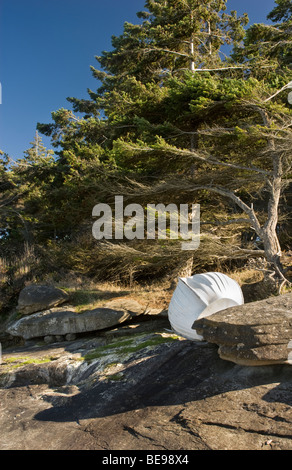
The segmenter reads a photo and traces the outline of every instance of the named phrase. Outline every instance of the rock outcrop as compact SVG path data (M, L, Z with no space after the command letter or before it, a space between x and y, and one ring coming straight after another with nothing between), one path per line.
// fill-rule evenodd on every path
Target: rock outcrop
M143 327L152 325L152 332L140 330L138 335L133 330L123 337L101 336L83 337L71 343L24 347L3 352L3 361L0 372L0 408L1 450L89 450L110 451L115 455L114 450L132 451L141 450L162 452L173 450L192 458L191 450L292 450L291 432L292 424L292 367L287 365L268 366L255 368L241 366L219 359L216 346L205 342L194 342L180 339L166 332L167 320L158 318L151 322L143 322ZM97 465L101 458L97 453Z
M22 314L26 315L44 310L60 305L68 300L69 297L67 293L61 289L57 288L53 286L45 285L36 285L32 284L32 285L27 286L21 291L19 296L17 310Z
M250 303L239 307L234 307L215 313L208 317L200 319L194 322L193 327L197 332L203 336L204 340L219 346L218 352L221 358L241 365L254 366L273 364L279 364L292 363L292 294L287 294L282 296L274 297L259 301Z
M18 305L16 310L21 317L15 320L15 314L11 316L4 328L7 343L7 337L10 338L29 340L37 338L42 338L48 343L66 340L70 341L80 334L95 332L112 328L117 327L123 323L142 315L146 318L162 317L167 318L167 310L152 308L130 297L125 297L111 298L107 300L100 300L97 307L81 311L70 305L68 294L62 290L51 286L41 285L31 285L24 288L19 295ZM65 305L53 307L61 304L67 302Z
M168 319L150 310L148 321L144 321L149 311L132 299L115 299L107 303L108 309L121 312L115 319L132 318L131 322L124 322L110 328L97 330L69 341L51 344L35 341L3 350L0 372L0 409L0 450L142 450L186 452L192 450L291 450L292 402L292 366L287 364L274 364L276 359L285 362L284 350L290 342L292 296L282 296L266 301L229 309L202 320L197 326L210 341L196 342L181 338L171 332ZM58 319L57 308L44 317L57 319L59 326L54 332L64 331L60 319L79 319L85 314L91 324L90 313L76 313L68 305ZM228 361L219 357L217 343L224 353ZM35 319L32 315L23 317L22 322ZM264 367L247 367L246 364L257 365L263 363Z
M107 329L123 323L136 315L143 313L144 310L140 304L134 312L134 304L128 305L123 308L115 302L116 308L103 307L97 308L80 313L69 307L68 309L56 308L51 309L26 316L9 325L6 331L13 336L21 337L26 340L34 338L56 336L65 336L74 334L85 333ZM130 311L127 307L131 307Z

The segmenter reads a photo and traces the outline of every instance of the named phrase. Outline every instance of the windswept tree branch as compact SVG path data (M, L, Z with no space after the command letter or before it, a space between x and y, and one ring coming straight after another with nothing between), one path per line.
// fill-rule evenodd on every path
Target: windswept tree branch
M194 186L193 190L207 190L223 196L228 198L235 202L237 206L241 208L246 215L247 213L252 226L259 235L261 232L261 226L257 217L254 210L253 205L249 206L239 197L233 192L225 188L221 188L207 185L199 186Z
M8 205L19 198L20 197L24 195L26 193L19 193L11 197L9 197L5 199L4 200L4 201L0 203L0 209Z
M214 220L213 221L209 220L204 221L200 221L200 225L206 225L225 226L235 224L249 224L250 222L251 221L247 218L238 218L234 219L231 219L226 221Z
M210 155L206 156L199 155L198 153L185 149L181 149L177 148L173 149L171 147L167 147L164 149L160 149L161 152L173 153L176 156L180 156L191 157L202 162L211 164L212 165L217 165L231 168L241 170L250 171L265 175L265 176L272 175L272 172L257 167L251 166L246 166L238 164L225 162L219 160L215 157ZM127 148L138 152L142 152L149 153L157 151L157 149L150 147L138 147L130 145L127 145Z
M274 94L267 98L264 102L268 102L269 101L275 97L283 91L288 89L291 88L292 88L292 82L290 82L284 86Z

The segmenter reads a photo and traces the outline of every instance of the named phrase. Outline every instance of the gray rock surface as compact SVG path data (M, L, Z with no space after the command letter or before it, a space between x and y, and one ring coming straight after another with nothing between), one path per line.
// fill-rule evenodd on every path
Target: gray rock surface
M229 360L238 364L256 366L260 365L292 363L291 351L292 347L292 294L288 294L281 296L273 297L263 300L246 304L239 307L233 307L216 313L205 318L200 319L194 322L193 328L207 341L215 344L219 346L219 354L222 359Z
M197 343L176 338L168 342L163 324L157 329L157 322L152 333L140 331L138 336L130 334L122 338L93 337L80 339L71 343L48 345L4 351L2 369L2 387L0 391L0 450L105 450L113 453L117 450L178 451L182 453L192 450L292 450L292 367L287 365L266 366L257 368L240 366L219 358L216 346L208 343ZM155 337L164 336L165 341L155 343ZM99 457L97 453L95 462L100 464Z
M38 337L47 337L90 332L109 328L122 323L131 318L131 313L126 310L114 310L110 308L98 308L86 311L81 313L77 313L71 309L54 308L46 311L40 312L26 316L8 326L7 331L10 335L21 337L26 340Z
M162 317L167 317L167 311L159 309L153 309L141 304L137 300L126 298L118 298L103 303L100 307L77 313L73 307L69 305L61 307L57 307L24 316L16 321L10 322L6 329L6 333L11 336L20 337L26 340L39 337L45 337L48 343L54 341L57 336L64 336L70 339L70 335L101 330L117 326L126 321L137 316L144 315L149 318Z
M48 309L59 305L67 301L69 297L67 293L61 289L57 288L53 286L45 285L37 285L33 284L23 288L19 295L17 310L23 314L29 314Z
M267 348L262 367L262 348L269 344L281 349L284 344L288 350L292 349L291 341L287 344L290 332L291 295L268 300L265 304L255 303L248 311L245 306L240 308L245 312L244 318L230 309L224 312L225 318L218 319L219 313L212 316L215 323L206 323L211 317L205 319L202 329L212 342L193 342L178 337L170 331L168 319L158 315L152 316L146 321L141 309L139 315L127 310L121 310L121 314L129 315L133 320L105 330L95 330L92 334L78 337L67 336L71 341L51 344L28 341L25 346L14 346L3 350L0 372L0 450L105 450L111 452L118 450L180 451L184 453L190 450L292 450L292 366L287 364L274 364L275 350L268 360L273 362L267 366ZM239 350L245 348L245 356L228 356L228 361L217 355L222 346L233 348L236 342ZM68 318L81 315L67 308ZM50 340L62 339L66 336L53 334ZM259 366L252 367L235 363L236 361ZM30 320L32 316L21 319Z

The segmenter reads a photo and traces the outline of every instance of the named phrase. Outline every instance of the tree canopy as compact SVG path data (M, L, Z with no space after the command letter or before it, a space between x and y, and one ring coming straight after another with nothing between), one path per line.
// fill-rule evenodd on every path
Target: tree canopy
M212 268L219 262L238 262L263 255L281 284L285 281L285 270L282 264L282 250L289 250L290 237L286 235L291 223L286 203L290 196L291 162L291 105L287 102L288 85L292 80L291 1L279 0L267 18L273 23L248 25L248 15L239 17L236 12L226 13L226 0L147 0L144 11L138 13L139 24L125 23L123 34L112 37L112 50L96 57L99 67L90 67L98 82L96 91L88 90L88 99L67 98L73 110L63 108L53 112L51 124L37 124L38 131L50 137L55 150L54 157L42 147L39 134L23 158L8 168L4 160L0 168L2 208L1 221L5 250L14 240L40 244L59 254L61 243L66 264L94 276L102 264L101 275L114 272L113 266L121 266L119 271L132 270L136 277L151 276L155 267L159 276L163 276L187 258L173 241L115 243L98 243L91 238L92 207L99 202L112 203L115 195L122 194L128 202L151 203L199 203L201 207L201 244L193 270Z

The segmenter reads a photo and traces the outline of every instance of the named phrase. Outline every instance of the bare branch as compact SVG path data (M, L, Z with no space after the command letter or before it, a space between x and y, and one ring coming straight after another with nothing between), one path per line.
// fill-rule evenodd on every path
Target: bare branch
M283 91L287 89L291 86L291 84L287 84L279 90L274 94L265 100L264 102L267 102L274 98L276 96Z
M193 157L204 162L216 165L232 168L241 170L250 171L266 175L270 175L271 173L272 172L255 167L251 166L251 167L233 163L223 162L212 156L203 157L194 152L193 152L186 150L180 150L177 152L183 155L184 155Z
M225 67L207 68L197 68L191 70L194 72L203 72L220 71L233 70L240 69L247 70L251 68L250 64L246 65L240 65L232 66L230 65ZM164 52L166 53L175 55L185 57L191 60L192 58L191 54L175 51L169 49L159 48L153 47L155 48L148 48L144 50L144 53L159 52ZM267 68L271 68L274 66L267 65L265 66L261 66ZM179 69L182 70L184 69ZM188 70L190 69L185 69Z
M20 197L26 193L20 193L18 194L17 194L9 198L9 197L0 204L0 209L6 206L12 202L16 200Z
M224 188L215 187L206 185L207 186L196 186L192 189L195 190L200 190L202 189L217 193L234 201L237 205L239 207L243 210L243 212L247 214L250 220L251 224L259 236L261 232L261 226L256 215L252 204L250 208L242 199L241 199L233 192Z

